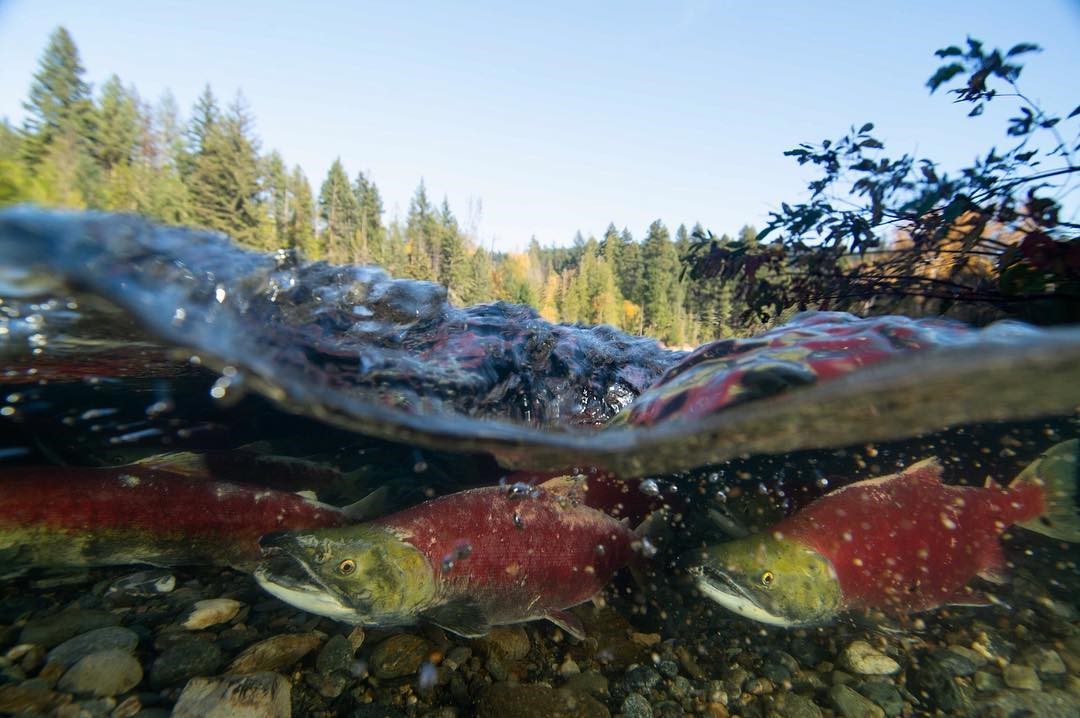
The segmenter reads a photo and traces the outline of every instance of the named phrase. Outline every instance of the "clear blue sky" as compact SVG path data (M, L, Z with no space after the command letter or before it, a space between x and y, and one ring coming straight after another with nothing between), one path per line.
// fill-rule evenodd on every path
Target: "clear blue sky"
M798 143L837 136L850 125L873 120L890 151L914 151L954 167L1003 139L1003 115L993 112L972 122L944 96L929 96L923 84L936 66L932 51L972 35L994 46L1035 41L1047 50L1028 59L1022 85L1049 108L1067 114L1080 98L1080 4L1077 0L848 2L450 2L212 2L192 1L50 2L0 0L0 115L21 124L23 100L49 34L60 23L71 31L95 89L113 72L153 101L169 87L186 113L206 82L225 100L241 89L255 114L263 149L277 148L289 164L301 164L316 190L337 155L352 176L362 169L378 184L389 215L404 213L421 176L434 201L446 196L463 225L469 226L470 206L482 201L478 239L502 249L522 248L534 233L543 244L568 244L576 231L600 235L610 220L640 236L657 217L671 226L698 221L719 233L765 222L769 209L801 197L809 174L781 154Z

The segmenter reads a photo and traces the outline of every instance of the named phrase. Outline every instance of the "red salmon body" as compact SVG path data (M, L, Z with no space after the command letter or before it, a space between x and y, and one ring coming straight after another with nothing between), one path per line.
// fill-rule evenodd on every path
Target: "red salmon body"
M547 616L590 599L635 556L636 536L624 523L545 488L520 485L488 487L448 495L373 522L391 529L424 554L437 577L440 595L446 598L465 596L481 604L493 625Z
M772 534L808 545L832 561L846 608L880 607L900 613L923 610L949 603L980 603L966 585L977 574L996 579L1006 568L999 537L1011 525L1038 517L1046 510L1041 486L1026 482L1007 489L995 485L985 488L943 485L940 466L934 459L918 463L900 474L855 483L826 495L772 528Z
M248 571L261 557L257 539L263 534L279 530L337 526L348 522L345 512L295 494L247 485L215 481L203 481L137 466L110 469L86 469L55 467L12 470L0 476L0 571L36 565L72 566L148 563L160 565L204 564L227 565Z

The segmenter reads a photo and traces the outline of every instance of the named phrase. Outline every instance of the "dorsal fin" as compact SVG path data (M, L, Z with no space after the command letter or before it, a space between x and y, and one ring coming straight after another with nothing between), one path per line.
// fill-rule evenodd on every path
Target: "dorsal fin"
M135 462L131 465L192 477L200 476L209 478L210 472L205 460L204 455L185 451L161 454L146 457Z
M943 468L938 457L929 457L907 467L897 475L906 478L924 478L931 479L939 483L941 482L943 475Z
M587 488L587 477L583 474L575 474L555 477L540 484L540 488L556 497L568 500L574 503L580 503L584 501Z

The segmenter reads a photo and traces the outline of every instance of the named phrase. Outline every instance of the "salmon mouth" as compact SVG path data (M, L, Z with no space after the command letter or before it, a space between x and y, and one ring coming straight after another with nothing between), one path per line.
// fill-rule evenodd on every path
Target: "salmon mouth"
M308 564L303 558L283 547L263 545L264 560L256 567L253 576L260 587L277 598L304 611L352 624L365 624L367 595L352 596L323 580Z
M760 598L746 588L728 573L712 565L702 564L691 567L688 571L694 578L699 591L707 597L732 612L753 620L770 625L785 627L796 625L794 621L777 613L763 605Z

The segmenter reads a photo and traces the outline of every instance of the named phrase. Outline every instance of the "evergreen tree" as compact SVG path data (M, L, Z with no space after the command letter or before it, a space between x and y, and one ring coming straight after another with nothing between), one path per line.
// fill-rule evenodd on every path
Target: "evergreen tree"
M678 260L667 230L660 220L656 220L649 228L648 233L641 249L643 266L644 296L643 306L645 326L648 332L667 342L672 343L677 339L675 307L672 303L672 294L678 271Z
M411 201L406 219L405 236L408 256L406 264L406 276L416 279L435 280L439 270L436 254L438 250L438 225L434 211L428 199L423 179L422 178Z
M469 278L461 297L462 303L466 306L479 303L491 301L494 295L492 279L493 267L490 256L482 247L478 247L469 258L468 263Z
M192 215L188 190L181 176L181 165L184 154L183 132L175 98L167 91L153 110L144 106L140 106L140 136L135 186L143 188L139 195L139 205L137 211L158 221L170 224L185 224L191 221Z
M143 130L139 99L134 89L125 89L117 75L112 75L102 88L101 98L97 113L96 140L93 147L95 156L102 170L104 183L104 208L112 210L136 212L141 210L145 200L145 186L139 182L146 179L138 174L133 166L139 153Z
M26 140L23 147L31 167L41 162L49 147L62 137L81 150L85 150L93 130L93 110L89 85L84 79L85 71L73 40L67 30L61 26L54 31L42 56L24 107L28 113L25 125Z
M619 249L613 265L620 292L624 297L640 307L644 300L642 286L643 268L639 244L635 242L629 230L624 228L619 237Z
M26 201L31 198L31 179L23 161L22 138L16 130L12 128L6 119L1 119L0 124L0 206Z
M438 217L440 239L439 272L438 281L452 291L459 298L469 280L469 271L464 237L461 233L458 224L449 207L447 200L445 196Z
M315 230L315 204L311 188L307 178L299 166L295 166L289 178L288 186L290 211L286 239L286 245L300 250L306 258L314 260L322 257L322 249L317 240Z
M381 264L385 261L385 254L384 241L385 230L382 224L383 205L378 189L374 182L367 179L361 171L357 176L353 186L353 191L357 201L358 211L358 230L367 251L366 260Z
M321 187L318 200L319 216L323 223L321 244L324 249L326 258L334 262L348 262L359 258L354 255L354 244L357 240L357 223L359 208L356 198L352 191L348 177L338 157L332 164Z
M265 167L264 171L267 200L273 231L273 246L278 248L285 247L296 247L289 239L289 228L292 212L291 203L292 199L288 184L288 176L284 161L279 152L274 150L264 160Z

